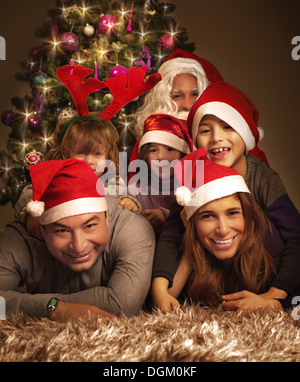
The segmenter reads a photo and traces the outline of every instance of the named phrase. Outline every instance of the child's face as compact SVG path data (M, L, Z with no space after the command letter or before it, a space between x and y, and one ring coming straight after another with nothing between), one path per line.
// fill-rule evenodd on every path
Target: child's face
M214 162L227 167L231 167L238 171L240 174L245 175L246 171L246 166L245 145L240 135L230 126L222 120L212 115L205 115L202 119L199 125L196 141L198 148L204 148L208 153L208 159Z
M173 160L177 160L181 159L181 152L169 146L161 144L155 143L151 143L149 148L148 165L154 175L160 179L166 178L174 175L174 166L169 167L169 165ZM158 168L157 163L151 163L151 161L162 161Z
M199 208L195 213L193 217L196 232L199 239L203 246L213 255L218 259L224 261L232 259L236 254L240 246L245 226L245 221L241 204L236 195L233 195L215 200Z
M90 152L86 152L82 146L78 143L74 148L74 150L71 155L71 157L76 159L83 160L89 164L92 169L98 177L102 175L102 172L98 172L96 171L98 162L102 160L104 160L108 158L108 152L105 146L104 146L100 144L94 147L92 151Z
M191 108L195 102L199 95L197 81L196 77L189 74L180 74L175 77L172 88L170 97L176 104L178 108L178 112L188 112Z

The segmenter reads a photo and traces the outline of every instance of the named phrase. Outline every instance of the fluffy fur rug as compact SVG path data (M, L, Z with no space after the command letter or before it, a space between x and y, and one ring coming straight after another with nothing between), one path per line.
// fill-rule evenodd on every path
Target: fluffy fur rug
M20 314L9 318L0 322L0 362L47 362L83 362L87 361L110 362L164 362L168 361L179 362L247 361L268 362L300 361L300 321L293 320L290 312L272 312L268 313L256 312L246 315L239 312L224 312L219 309L213 310L201 308L197 306L185 306L168 314L154 312L150 314L143 312L138 316L112 321L105 319L90 318L70 321L66 324L53 322L47 319L36 319L26 317Z

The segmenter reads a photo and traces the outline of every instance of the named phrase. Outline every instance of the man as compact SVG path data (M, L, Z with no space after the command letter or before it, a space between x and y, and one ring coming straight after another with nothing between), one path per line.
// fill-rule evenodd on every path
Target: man
M0 295L6 300L6 314L22 312L31 316L47 317L57 321L64 321L73 317L84 317L91 314L109 317L115 317L124 314L128 316L138 314L147 295L150 285L155 240L153 231L149 223L144 218L118 206L118 202L105 197L103 186L87 163L76 159L58 161L48 161L29 167L33 186L33 200L27 206L28 213L39 217L44 241L40 241L29 234L23 224L16 222L9 224L0 238ZM25 284L27 293L20 293L17 289L20 284Z
M143 104L136 113L136 134L138 138L142 135L145 121L151 114L168 114L181 119L187 119L188 113L194 103L197 99L207 87L211 83L222 79L222 77L214 65L208 61L182 49L176 49L173 53L172 52L160 67L158 71L161 75L162 79L146 96Z

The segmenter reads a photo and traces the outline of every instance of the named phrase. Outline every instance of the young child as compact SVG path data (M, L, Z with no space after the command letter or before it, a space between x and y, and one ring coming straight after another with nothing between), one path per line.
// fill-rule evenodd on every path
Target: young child
M86 161L97 175L105 176L104 186L106 194L115 195L126 193L126 186L123 180L118 176L118 135L115 128L109 121L121 108L138 96L153 88L161 80L161 75L151 74L145 82L144 78L147 68L130 68L127 76L123 73L114 78L109 78L105 83L95 78L85 78L94 71L79 65L65 65L57 69L57 77L67 88L72 96L78 115L67 121L58 122L54 133L55 145L49 154L47 159L63 159L74 158ZM16 217L25 222L29 232L41 239L39 222L35 219L27 215L26 206L31 198L32 190L29 185L22 193L15 207L16 211ZM102 112L100 116L90 115L86 101L87 97L92 93L106 87L110 88L113 98L111 104ZM103 166L105 160L111 161Z
M231 297L223 296L229 293L235 293L235 307L246 311L250 309L265 308L282 308L281 304L275 299L265 299L257 295L266 291L274 274L274 269L271 257L264 245L264 240L270 229L269 221L251 195L243 177L234 169L216 164L209 160L205 159L207 154L204 149L200 149L188 155L175 167L176 177L181 178L184 161L190 161L194 163L199 160L204 160L204 175L199 187L191 188L199 174L194 167L189 179L184 179L185 186L179 187L176 192L176 197L179 204L183 205L187 216L187 224L184 239L184 254L180 265L174 279L174 283L168 294L160 296L160 300L156 302L164 311L168 311L172 306L179 304L175 299L186 284L187 296L193 300L214 308ZM246 290L250 293L236 293ZM226 301L223 307L226 308Z
M54 145L47 155L47 160L52 159L56 160L74 158L86 161L91 167L98 177L101 177L105 172L107 180L103 184L105 188L106 195L116 196L126 193L126 186L124 181L119 175L119 156L118 145L119 135L112 123L103 121L95 115L91 114L89 118L70 121L66 120L59 121L53 134L54 138ZM111 161L111 166L102 169L97 165L101 161ZM68 125L66 130L64 127Z
M111 166L105 169L105 177L109 179L103 182L106 195L119 196L119 193L126 194L127 190L125 183L118 173L119 168L118 149L117 143L118 141L118 134L113 125L91 115L89 119L78 119L74 118L70 121L65 119L58 122L53 134L54 141L54 145L47 154L46 160L57 160L74 158L82 160L88 163L98 177L103 176L103 171L99 171L99 166L96 165L102 160L111 160ZM27 185L23 190L20 197L15 205L15 209L17 220L25 222L29 233L40 238L40 225L37 219L28 214L26 210L26 205L32 197L32 185Z
M174 194L174 163L193 150L193 146L192 141L187 131L186 122L165 114L153 114L146 119L144 126L144 131L142 137L137 142L130 160L132 161L138 158L146 162L147 165L146 184L135 179L134 175L130 180L128 186L128 193L134 197L141 206L142 214L152 225L158 238L161 229L169 213L171 206L175 199ZM126 207L129 200L125 197L120 204Z
M270 290L264 294L265 297L284 298L297 287L300 274L299 250L300 246L300 220L299 213L290 199L278 174L255 156L247 154L259 142L260 134L257 126L258 118L257 110L249 98L238 89L227 83L220 81L209 86L195 103L190 111L188 119L188 128L196 148L203 147L208 153L208 159L216 163L235 169L243 176L250 191L255 200L262 208L270 220L272 228L272 239L268 245L269 252L277 255L276 263L280 262L277 274L270 286ZM178 266L180 255L179 249L184 228L179 215L181 208L177 205L172 210L166 223L157 246L154 263L153 276L165 279L172 283L173 278Z

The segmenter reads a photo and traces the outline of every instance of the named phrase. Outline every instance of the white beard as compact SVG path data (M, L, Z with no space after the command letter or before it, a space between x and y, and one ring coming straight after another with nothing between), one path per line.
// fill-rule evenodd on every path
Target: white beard
M187 111L181 111L177 112L171 114L176 118L184 120L187 120L189 112Z

